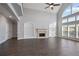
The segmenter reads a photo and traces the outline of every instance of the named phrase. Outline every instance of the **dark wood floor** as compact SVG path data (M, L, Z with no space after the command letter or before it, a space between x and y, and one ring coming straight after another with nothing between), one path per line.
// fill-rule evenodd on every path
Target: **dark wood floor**
M3 56L8 56L6 55L11 56L64 56L62 55L67 56L79 56L79 42L72 41L58 38L50 38L48 39L31 39L19 40L13 39L9 40L4 43L0 45L0 55Z

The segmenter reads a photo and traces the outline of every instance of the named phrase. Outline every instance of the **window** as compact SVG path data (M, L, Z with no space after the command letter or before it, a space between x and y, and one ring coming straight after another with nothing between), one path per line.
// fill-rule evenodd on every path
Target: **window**
M65 19L64 20L63 18L62 23L67 23L67 18Z
M68 28L68 37L76 38L74 37L76 37L75 30L75 25L69 25Z
M68 23L69 22L75 21L75 16L71 17L69 17L68 19Z
M75 3L73 4L72 5L72 14L77 13L75 12L79 12L79 3Z
M79 15L75 16L77 17L76 20L79 20Z
M79 20L79 15L77 15L79 12L79 3L74 3L72 4L64 10L63 14L62 15L62 24L63 22L62 27L62 36L72 38L79 38L79 22L78 24ZM77 13L77 14L76 15L76 13ZM75 26L75 24L76 24L76 25Z
M71 6L70 6L66 8L62 15L62 17L64 17L70 15L71 15Z
M68 33L67 25L63 25L62 28L62 36L67 37Z

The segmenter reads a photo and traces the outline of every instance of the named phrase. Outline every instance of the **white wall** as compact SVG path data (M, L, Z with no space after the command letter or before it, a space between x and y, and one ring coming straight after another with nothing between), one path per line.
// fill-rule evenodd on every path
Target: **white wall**
M24 23L24 38L33 38L34 36L34 28L33 24L28 22L29 23Z
M24 25L22 24L30 22L31 23L34 25L34 30L37 28L49 29L49 24L54 23L56 23L56 14L51 14L50 16L50 13L45 13L47 12L40 11L29 9L24 9L24 14L22 18L21 16L21 19L18 23L18 39L23 39L24 37L24 32L23 34L24 30ZM36 36L36 34L33 35ZM32 33L29 34L31 35ZM35 31L34 32L35 34ZM30 36L30 37L31 37L31 36Z
M18 39L23 39L24 37L24 23L23 23L21 18L18 22L18 24L17 31L18 31L17 35Z
M12 25L12 37L17 37L17 22L13 22Z
M0 15L0 44L11 38L12 38L12 22L3 16Z
M7 26L6 25L7 30L5 29L7 32L8 38L6 39L8 39L12 38L13 34L12 30L13 32L13 24L11 20L10 19L6 19L5 17L5 21L7 22L5 22Z
M56 23L53 23L49 24L49 37L55 37L56 35Z
M7 40L8 36L7 35L7 26L6 19L4 17L0 16L0 43L1 43Z

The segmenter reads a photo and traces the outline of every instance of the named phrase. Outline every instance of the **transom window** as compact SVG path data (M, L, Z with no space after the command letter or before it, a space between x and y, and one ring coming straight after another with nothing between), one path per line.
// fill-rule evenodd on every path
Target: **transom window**
M68 19L68 23L69 22L75 21L75 16L71 17L69 17Z
M75 3L73 4L72 5L72 14L77 13L75 12L79 12L79 3Z
M71 14L71 6L70 6L66 8L62 15L62 17L63 17L67 16Z
M75 16L77 17L76 20L79 20L79 15Z
M67 18L63 19L62 18L62 23L67 23Z

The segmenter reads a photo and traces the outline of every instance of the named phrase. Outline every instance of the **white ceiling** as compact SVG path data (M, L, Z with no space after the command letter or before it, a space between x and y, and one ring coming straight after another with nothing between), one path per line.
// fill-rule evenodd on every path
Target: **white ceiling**
M49 6L44 3L23 3L23 8L27 8L36 10L48 12L57 13L60 7L62 4L60 4L60 6L55 6L53 10L52 10L49 8L45 9L45 7Z

